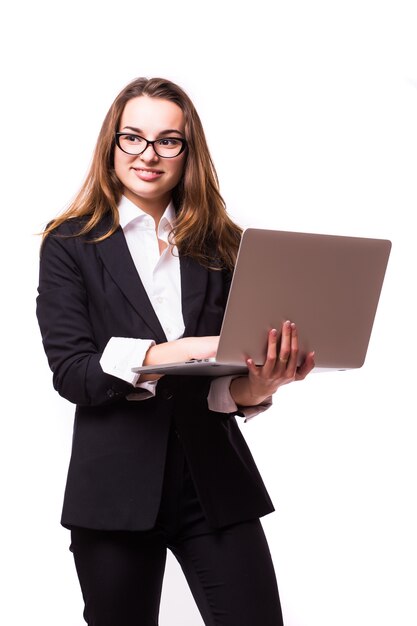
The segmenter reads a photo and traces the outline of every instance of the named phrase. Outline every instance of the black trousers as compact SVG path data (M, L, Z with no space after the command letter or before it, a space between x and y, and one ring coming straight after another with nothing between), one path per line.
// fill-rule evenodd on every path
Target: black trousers
M160 600L167 548L171 550L180 564L206 626L282 626L282 615L273 564L260 521L253 520L216 530L209 527L200 506L187 466L180 442L173 431L170 439L161 505L155 527L148 531L129 532L125 531L101 531L74 527L71 531L71 547L85 603L84 617L89 626L157 626ZM181 625L181 616L172 616L172 626Z

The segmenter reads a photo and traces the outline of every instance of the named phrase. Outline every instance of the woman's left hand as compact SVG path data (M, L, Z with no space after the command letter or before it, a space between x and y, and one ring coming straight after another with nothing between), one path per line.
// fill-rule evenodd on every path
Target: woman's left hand
M247 358L248 376L234 379L231 384L230 390L233 398L237 405L244 406L253 406L259 404L276 392L279 387L294 381L303 380L311 371L314 367L314 352L309 352L302 363L298 367L299 347L296 325L289 321L282 324L281 338L279 342L279 334L276 329L272 329L269 333L266 359L264 365L257 367L251 358Z

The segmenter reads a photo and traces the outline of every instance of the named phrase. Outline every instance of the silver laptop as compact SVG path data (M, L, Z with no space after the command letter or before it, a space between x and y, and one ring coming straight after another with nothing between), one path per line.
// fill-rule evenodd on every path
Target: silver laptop
M220 335L216 358L133 368L134 372L151 373L203 375L217 376L248 372L244 361L250 356L259 365L265 361L268 331L273 328L280 330L283 321L290 320L297 324L300 343L300 362L307 351L315 350L316 371L342 370L362 367L365 359L391 248L390 240L279 231L249 228L243 234Z

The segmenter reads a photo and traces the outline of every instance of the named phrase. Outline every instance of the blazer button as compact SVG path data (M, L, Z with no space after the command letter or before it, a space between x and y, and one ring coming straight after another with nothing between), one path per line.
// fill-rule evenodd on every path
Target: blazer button
M115 395L115 393L113 389L108 389L106 394L108 398L113 398Z

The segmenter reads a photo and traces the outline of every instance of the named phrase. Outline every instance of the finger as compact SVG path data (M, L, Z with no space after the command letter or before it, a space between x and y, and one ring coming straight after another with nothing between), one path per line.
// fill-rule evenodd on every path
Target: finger
M257 366L251 358L248 358L246 361L248 368L249 372L259 377L260 376L268 377L273 373L277 360L278 333L276 329L271 329L268 334L267 354L263 365Z
M279 352L277 365L282 369L286 369L291 352L291 337L292 333L291 322L288 320L282 324L281 342Z
M309 352L306 356L302 364L297 369L295 378L298 380L303 380L313 369L315 367L314 352Z
M267 353L265 362L263 368L263 373L266 375L272 373L276 365L277 360L278 346L278 333L276 329L271 329L268 334L268 338Z
M260 375L262 368L261 366L257 366L251 358L247 358L249 359L246 359L246 363L248 370L248 375L258 377Z
M289 376L294 376L296 372L298 363L299 347L299 342L297 329L295 323L291 323L290 352L289 359L287 365L287 371Z

